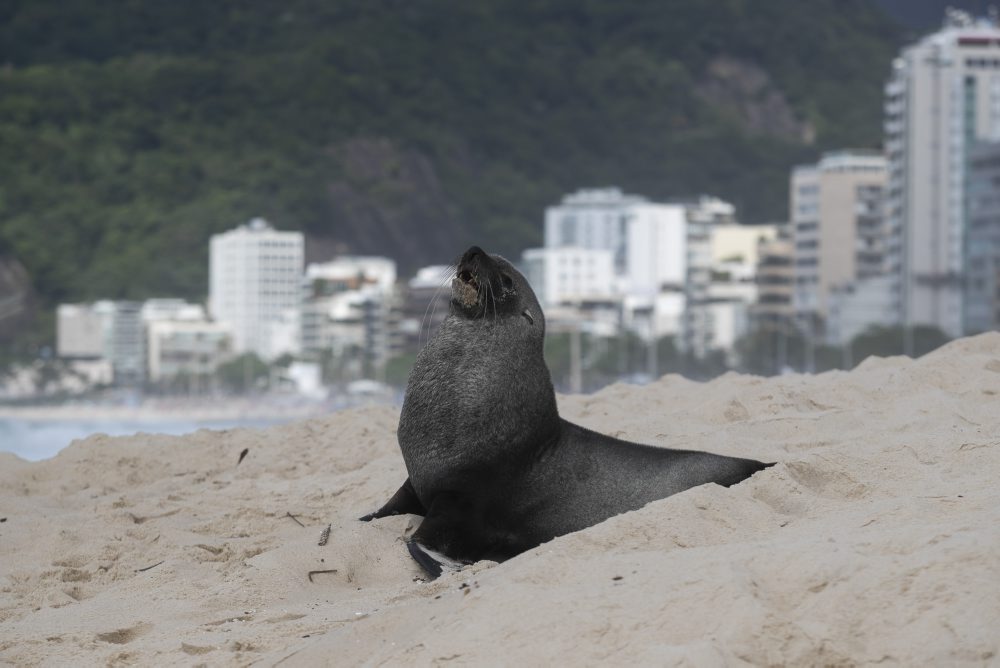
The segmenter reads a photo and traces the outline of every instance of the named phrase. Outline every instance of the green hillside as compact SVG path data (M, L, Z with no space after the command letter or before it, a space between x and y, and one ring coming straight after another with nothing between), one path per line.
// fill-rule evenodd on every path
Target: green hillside
M736 202L745 222L785 218L787 169L827 148L879 145L881 87L899 39L897 29L870 3L857 0L677 0L666 2L627 0L285 0L281 2L10 0L0 3L0 254L24 264L43 309L59 301L173 295L201 298L207 290L207 236L260 214L281 227L306 230L314 257L341 251L394 255L404 270L453 258L470 241L511 255L540 241L542 208L576 187L614 185L659 199L709 192Z

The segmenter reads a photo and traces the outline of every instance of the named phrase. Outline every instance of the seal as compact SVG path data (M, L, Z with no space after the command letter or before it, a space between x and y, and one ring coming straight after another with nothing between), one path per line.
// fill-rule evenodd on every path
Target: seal
M545 317L528 282L508 261L474 246L462 255L452 281L450 314L419 354L410 374L398 429L398 440L409 477L384 507L360 519L365 520L405 513L423 516L423 520L406 545L411 555L433 579L445 568L454 569L482 559L502 561L552 539L698 485L713 483L729 487L772 465L753 460L625 442L587 429L560 418L549 371L543 357Z

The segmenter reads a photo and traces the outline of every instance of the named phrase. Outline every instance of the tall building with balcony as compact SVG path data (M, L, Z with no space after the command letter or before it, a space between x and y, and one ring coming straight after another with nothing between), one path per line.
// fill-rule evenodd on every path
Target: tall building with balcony
M567 246L528 249L523 252L521 266L526 279L532 287L543 307L555 307L562 304L608 299L614 295L614 276L612 252L606 249L583 248Z
M209 321L203 305L190 303L180 299L169 298L145 300L140 310L145 332L147 377L150 382L158 384L184 382L190 391L202 391L211 389L213 384L210 377L231 357L231 335L226 324Z
M761 241L758 252L757 279L757 303L751 308L751 317L754 329L769 331L788 331L794 314L793 297L795 273L793 263L794 244L784 235L775 239Z
M393 336L396 307L396 287L397 271L395 262L389 258L370 256L342 256L324 263L310 264L306 269L302 309L301 346L303 352L318 359L326 352L361 365L352 371L359 379L364 373L380 377L389 358L397 346Z
M210 264L209 307L213 319L229 326L233 339L233 349L236 354L251 351L268 361L286 353L297 353L304 246L303 234L297 232L277 231L264 220L257 218L235 229L212 236L210 243Z
M685 305L678 348L702 360L713 348L724 347L717 339L716 317L722 315L723 310L711 296L715 228L733 226L735 222L735 206L715 197L703 196L685 204L686 239L686 271L684 283Z
M109 301L105 300L89 304L63 304L57 308L57 355L72 359L103 359L110 364L113 383L118 386L132 387L141 385L146 379L146 365L145 334L141 303L128 301Z
M886 217L889 235L886 257L887 270L895 277L892 288L896 320L910 326L935 325L952 337L963 333L968 216L967 174L971 148L979 141L1000 139L1000 30L993 21L975 20L963 11L949 10L942 28L902 51L893 63L891 76L885 87L885 147L889 168Z
M608 297L621 301L622 324L645 338L673 335L679 349L701 358L718 345L713 325L716 311L711 293L715 228L734 225L735 209L731 203L709 196L669 203L657 203L610 188L577 191L546 211L545 248L526 251L524 258L526 271L543 301L607 301ZM575 300L562 298L576 292Z
M677 204L657 204L637 196L624 194L617 188L578 191L565 197L560 204L547 209L545 219L545 248L575 247L585 249L606 250L611 252L616 292L650 300L666 286L683 286L687 272L685 207Z
M965 287L963 316L965 333L971 334L1000 329L1000 142L979 143L970 150L967 197L966 260Z
M817 164L799 167L792 171L790 189L790 208L794 249L794 307L800 326L812 336L822 333L830 316L830 294L852 284L881 275L884 269L885 234L882 207L886 177L886 160L881 154L869 151L846 151L825 154Z

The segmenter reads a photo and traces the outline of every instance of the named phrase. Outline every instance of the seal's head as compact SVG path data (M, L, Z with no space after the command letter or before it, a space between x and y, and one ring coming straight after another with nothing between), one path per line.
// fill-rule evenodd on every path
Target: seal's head
M490 255L477 246L472 246L463 255L458 264L452 284L452 309L455 314L468 319L524 318L529 325L543 327L542 313L536 297L526 279L505 259L498 255Z

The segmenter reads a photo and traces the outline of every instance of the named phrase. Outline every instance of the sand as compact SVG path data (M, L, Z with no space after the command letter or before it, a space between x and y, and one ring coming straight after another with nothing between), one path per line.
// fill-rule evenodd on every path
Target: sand
M590 396L559 397L563 415L599 431L634 440L779 461L778 465L731 489L705 485L558 539L500 565L484 562L426 584L400 541L419 519L407 516L360 524L355 518L384 502L406 476L394 435L398 413L391 408L362 409L269 429L110 438L98 435L72 444L52 460L30 463L0 454L0 606L0 661L15 665L322 665L441 664L606 665L999 665L1000 656L1000 333L960 340L919 360L870 358L853 371L766 379L730 374L703 385L670 375L647 387L616 385ZM329 524L328 544L317 544Z

